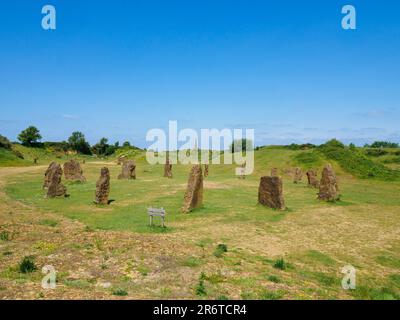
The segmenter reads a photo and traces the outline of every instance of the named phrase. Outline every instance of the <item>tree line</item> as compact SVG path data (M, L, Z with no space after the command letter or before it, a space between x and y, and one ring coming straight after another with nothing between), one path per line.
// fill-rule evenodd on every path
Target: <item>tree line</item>
M57 150L66 152L69 151L75 151L78 153L86 155L91 155L95 154L101 156L108 156L114 154L116 150L122 147L125 148L137 148L131 145L129 141L124 142L121 146L119 142L110 145L107 138L101 138L98 143L91 146L82 132L78 131L73 132L67 141L57 142L41 142L42 137L38 128L34 126L29 126L18 135L18 139L22 145L29 147L34 147L43 148L52 147ZM7 138L1 136L0 142L4 140L5 145L11 145Z

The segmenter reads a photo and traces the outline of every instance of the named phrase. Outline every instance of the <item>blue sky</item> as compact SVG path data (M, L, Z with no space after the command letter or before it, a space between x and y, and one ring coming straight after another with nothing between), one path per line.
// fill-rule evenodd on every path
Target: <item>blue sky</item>
M180 128L255 128L256 145L298 142L320 142L335 137L347 142L361 143L384 138L400 143L400 3L396 1L310 1L195 0L143 1L87 1L83 0L43 1L3 0L0 5L0 133L14 140L21 130L32 123L40 129L45 140L64 140L75 130L81 130L92 144L104 136L113 141L128 141L144 147L147 129L167 127L169 120L177 120ZM47 32L41 28L41 7L51 3L57 8L57 30ZM357 12L357 30L342 30L341 25L341 7L346 4L355 5Z

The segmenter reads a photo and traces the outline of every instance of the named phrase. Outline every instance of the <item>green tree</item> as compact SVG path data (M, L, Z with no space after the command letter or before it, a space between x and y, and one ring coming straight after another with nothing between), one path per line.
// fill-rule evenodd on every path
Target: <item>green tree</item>
M376 142L372 143L370 147L373 148L398 148L400 144L386 141L374 141Z
M125 148L127 148L131 147L131 145L129 141L125 141L122 146Z
M72 133L72 134L68 139L68 144L71 149L83 154L90 155L91 153L90 146L88 142L87 142L83 133L78 131L76 131Z
M35 127L33 126L29 126L29 127L21 132L18 136L18 140L21 141L22 144L26 146L33 146L39 143L37 142L42 139L42 135L41 137L39 130Z
M114 145L109 145L108 143L108 139L106 138L101 138L99 142L93 146L93 151L98 155L103 156L107 156L111 155L115 152L118 147L119 143L115 143Z

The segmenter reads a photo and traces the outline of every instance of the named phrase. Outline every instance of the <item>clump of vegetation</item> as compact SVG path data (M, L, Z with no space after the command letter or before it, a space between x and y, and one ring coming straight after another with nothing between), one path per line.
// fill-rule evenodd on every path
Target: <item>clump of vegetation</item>
M287 146L284 146L285 149L294 150L305 150L312 149L316 148L316 145L308 143L306 144L296 144L294 143Z
M32 256L27 256L23 258L19 265L19 268L20 272L25 274L27 273L31 273L37 270L37 266L35 264L34 257Z
M386 141L376 141L370 145L366 144L365 147L376 148L399 148L399 144L397 143L390 142Z
M1 135L0 136L0 148L2 148L6 149L11 150L12 146L11 142L5 137Z
M9 241L11 239L10 234L9 232L4 230L5 231L1 231L0 234L0 240L7 241Z
M76 131L72 133L72 134L68 139L68 146L73 150L82 154L88 155L92 154L89 143L85 140L85 137L83 133L78 131Z
M274 283L279 283L281 282L280 278L274 275L270 275L269 277L268 275L268 280Z
M112 292L113 295L118 296L127 296L128 294L128 293L125 289L119 288L115 289Z
M283 260L285 259L281 258L277 260L276 260L273 265L274 268L282 270L286 270L287 266L287 263Z
M47 226L54 227L58 225L58 222L56 220L48 219L44 219L40 221L40 224L43 225Z
M280 292L278 292L268 291L265 290L261 292L260 297L261 300L278 300L282 298L283 296L284 295Z
M199 278L199 281L197 285L196 284L195 292L197 296L206 296L207 294L204 283L206 276L204 272L202 272Z
M385 155L387 155L389 152L381 148L377 149L370 148L365 150L365 154L369 156L377 157Z
M218 244L218 245L215 251L214 252L214 256L216 256L218 258L222 257L224 253L228 252L228 249L226 244Z
M191 256L193 257L188 257L183 263L184 266L191 267L196 267L200 265L201 264L201 260L199 258L195 257Z
M12 149L12 153L18 158L20 159L24 159L24 155L18 150Z
M333 139L320 146L319 149L327 158L337 161L344 170L360 178L374 178L386 180L394 180L400 178L400 172L386 167L383 164L375 162L369 158L359 150L352 150L344 146L340 141Z

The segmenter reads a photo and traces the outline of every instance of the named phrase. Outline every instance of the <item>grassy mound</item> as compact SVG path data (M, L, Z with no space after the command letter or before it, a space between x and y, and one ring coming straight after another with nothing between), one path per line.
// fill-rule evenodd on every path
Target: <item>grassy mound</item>
M30 162L17 156L17 155L13 150L9 150L4 148L0 148L0 167L4 167L21 166L25 166L30 164Z
M336 160L344 170L359 178L373 178L390 181L400 179L400 171L391 169L380 163L376 162L369 158L360 150L347 148L343 144L336 140L332 140L324 144L319 147L319 151L323 153L328 159Z

